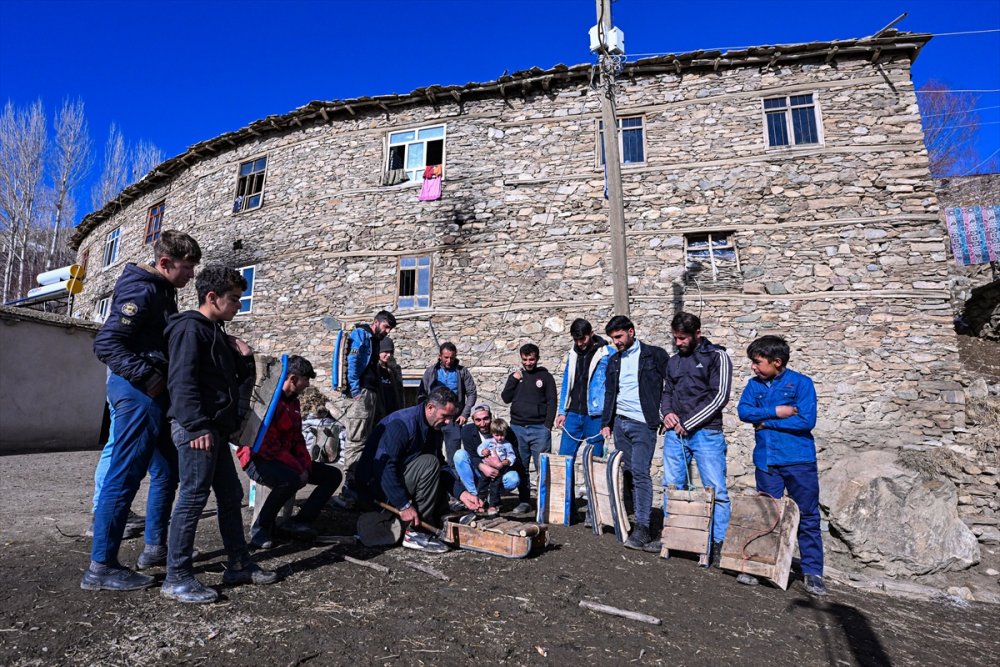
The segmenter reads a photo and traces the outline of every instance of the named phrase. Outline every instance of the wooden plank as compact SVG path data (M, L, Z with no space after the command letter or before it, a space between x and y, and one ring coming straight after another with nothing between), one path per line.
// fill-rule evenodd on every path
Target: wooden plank
M534 537L526 537L512 536L499 533L480 531L475 528L458 524L450 524L452 528L453 542L459 548L489 553L511 558L523 558L529 554L533 546L544 545L545 541L545 536L544 532Z
M713 512L713 505L705 503L697 503L679 502L675 500L668 500L667 509L670 515L679 515L703 517L711 517Z
M665 549L676 550L694 553L706 553L709 546L710 537L707 531L696 530L692 530L681 528L666 528L661 535L662 545Z
M800 516L798 506L789 498L784 498L785 505L780 527L780 544L776 558L774 573L771 580L783 590L787 589L792 557L797 539L798 526Z
M779 534L775 532L761 534L763 530L730 525L724 542L722 554L738 560L746 558L773 566L778 555L779 543Z
M774 573L774 566L760 563L750 560L745 560L728 557L723 555L720 560L720 568L724 570L745 573L771 580Z
M665 521L665 526L671 528L680 528L707 531L711 523L711 517L707 516L695 516L676 514L671 513Z
M783 506L782 502L766 496L734 496L731 503L731 510L730 525L756 527L763 529L777 525L781 510Z
M675 489L666 491L667 498L673 501L712 503L714 499L714 489L702 487L698 487L688 490L679 490Z

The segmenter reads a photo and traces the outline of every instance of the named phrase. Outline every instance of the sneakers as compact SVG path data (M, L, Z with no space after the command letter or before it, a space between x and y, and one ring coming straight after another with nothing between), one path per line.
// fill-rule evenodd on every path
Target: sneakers
M90 566L82 577L80 585L83 590L130 591L139 590L151 587L155 582L154 577L140 574L126 567L118 565L114 566L107 566L92 561Z
M229 565L224 572L223 577L223 583L228 585L243 584L266 585L272 584L276 582L278 578L278 574L276 572L263 569L254 562L249 560L239 565Z
M484 512L483 512L486 517L497 517L500 513L500 509L494 506L490 507L486 508Z
M285 520L281 525L276 527L276 531L282 536L296 540L308 542L314 540L317 534L316 531L304 523L295 519Z
M806 574L804 577L804 586L806 591L812 595L821 596L827 595L827 590L821 575L812 575Z
M136 563L136 570L144 570L156 566L166 564L167 550L166 546L146 544L143 550L139 556Z
M721 542L712 542L711 548L707 562L699 567L705 569L709 569L714 566L719 567L721 556L722 547L723 543Z
M272 549L275 545L275 543L271 538L265 537L253 538L247 543L250 550Z
M642 524L637 524L627 540L623 543L625 547L631 549L649 551L654 542L651 538L648 527Z
M750 586L754 586L759 584L759 580L755 576L745 573L741 573L736 577L736 581L741 584Z
M520 502L512 511L513 514L518 515L530 514L532 511L531 505L527 502Z
M160 593L162 597L184 603L195 604L206 604L214 602L218 599L218 593L213 589L205 586L193 576L179 582L173 583L165 581L161 586Z
M405 534L402 545L406 548L437 554L441 553L445 553L449 551L449 547L435 537L423 532L408 529Z

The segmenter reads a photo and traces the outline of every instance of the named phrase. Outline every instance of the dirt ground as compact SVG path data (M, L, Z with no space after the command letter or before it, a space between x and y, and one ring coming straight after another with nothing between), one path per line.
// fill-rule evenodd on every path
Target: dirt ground
M462 551L434 557L397 548L379 552L356 546L281 545L258 556L264 566L279 570L284 578L272 587L221 587L223 557L214 516L206 515L199 529L200 577L223 592L220 603L190 607L163 599L156 589L122 594L81 591L78 581L89 559L89 539L82 537L88 523L95 452L3 456L0 464L0 665L148 665L201 664L226 665L429 664L436 665L481 664L882 665L995 664L1000 648L1000 607L975 603L963 609L942 603L902 600L830 584L831 594L821 601L807 596L798 580L786 591L768 587L742 587L727 573L699 570L695 561L624 550L610 534L598 538L579 525L551 529L552 544L546 551L520 561ZM590 600L659 617L663 625L649 625L580 609L579 600ZM352 534L354 516L330 511L322 516L320 528L328 534ZM452 577L447 583L405 566L405 561L429 564ZM391 569L386 575L343 561L344 553ZM122 562L133 564L142 540L129 540L122 548Z

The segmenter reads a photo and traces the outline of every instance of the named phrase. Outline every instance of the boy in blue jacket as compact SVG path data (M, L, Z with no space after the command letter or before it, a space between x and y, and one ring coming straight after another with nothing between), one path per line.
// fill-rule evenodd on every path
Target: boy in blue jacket
M755 446L753 454L757 491L780 499L786 490L799 509L798 543L806 591L815 595L826 595L823 579L823 552L820 525L818 476L815 444L812 431L816 424L817 402L814 385L809 377L787 368L790 352L788 343L780 336L768 335L757 339L748 346L747 353L754 374L744 390L738 405L738 416L743 421L753 424L755 431ZM756 577L742 573L736 578L741 584L757 584Z

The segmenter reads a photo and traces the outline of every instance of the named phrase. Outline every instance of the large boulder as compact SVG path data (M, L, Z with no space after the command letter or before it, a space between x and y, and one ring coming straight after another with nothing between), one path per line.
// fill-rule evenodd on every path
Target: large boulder
M893 451L870 451L842 461L822 475L820 503L828 512L831 528L850 550L855 558L884 570L891 575L919 575L966 569L980 561L980 551L976 536L959 518L957 510L957 489L947 478L905 468L898 461Z

